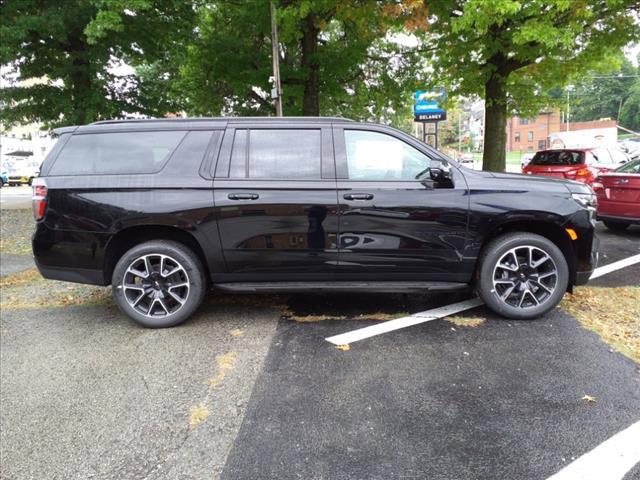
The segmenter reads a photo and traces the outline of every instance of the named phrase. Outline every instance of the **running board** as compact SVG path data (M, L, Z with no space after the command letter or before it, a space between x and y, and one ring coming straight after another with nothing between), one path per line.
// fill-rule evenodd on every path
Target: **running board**
M381 292L423 292L427 290L456 290L470 287L467 283L455 282L417 282L399 281L395 282L383 281L360 282L356 281L320 282L302 282L251 282L217 283L213 287L226 291L242 293L259 292L291 292L302 291L306 292L313 291L342 291Z

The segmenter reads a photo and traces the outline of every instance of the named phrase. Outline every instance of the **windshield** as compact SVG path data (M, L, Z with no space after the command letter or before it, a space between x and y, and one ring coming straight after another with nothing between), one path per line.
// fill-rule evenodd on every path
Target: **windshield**
M560 151L547 151L537 152L529 164L533 165L578 165L584 163L584 152L576 151L558 150Z
M639 160L635 160L628 163L616 169L615 172L623 173L640 174L640 158Z

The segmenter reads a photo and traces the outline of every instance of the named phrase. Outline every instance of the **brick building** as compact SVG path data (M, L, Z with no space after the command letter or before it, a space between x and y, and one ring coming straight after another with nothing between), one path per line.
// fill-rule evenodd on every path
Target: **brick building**
M563 125L559 110L551 110L553 111L542 112L536 117L532 119L528 119L515 116L511 117L507 120L507 151L533 152L547 148L549 147L549 135L559 131Z
M533 152L551 147L550 142L550 136L555 133L566 131L566 124L563 119L559 110L553 110L542 112L533 119L528 119L515 116L511 117L507 120L507 151L516 152ZM597 120L599 121L577 122L569 123L569 131L585 131L585 133L603 129L616 129L616 124L615 120Z

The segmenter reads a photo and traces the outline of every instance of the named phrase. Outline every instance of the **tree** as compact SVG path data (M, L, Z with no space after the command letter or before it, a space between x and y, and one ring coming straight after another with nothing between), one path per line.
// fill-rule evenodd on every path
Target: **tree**
M629 94L622 106L620 115L619 124L624 127L639 132L640 130L640 79L637 79L630 89Z
M583 0L435 0L424 1L430 11L431 23L427 40L434 50L434 70L432 83L442 83L448 86L450 95L482 95L486 101L483 169L497 171L505 170L506 124L508 113L516 112L523 116L536 114L540 108L552 101L546 94L552 87L565 84L578 77L582 73L599 69L617 59L621 48L640 36L637 20L638 0L601 0L596 2Z
M394 36L407 25L426 21L426 9L420 0L409 1L406 6L391 2L364 2L356 0L280 0L277 5L281 50L281 75L283 90L283 106L285 115L343 115L357 118L387 121L396 117L410 115L408 108L410 93L424 78L424 69L419 50L402 46ZM222 112L246 115L270 115L275 111L270 96L271 56L269 2L262 0L231 2L219 0L201 6L197 37L187 50L186 59L177 58L179 75L177 91L188 93L181 99L188 113L199 115L216 115Z
M621 120L622 108L632 93L632 87L638 80L640 73L640 68L634 66L629 60L622 58L620 68L615 69L604 73L590 72L577 82L574 90L571 94L571 121L587 121L608 118Z
M3 122L9 125L16 123L44 122L45 126L84 124L95 120L120 116L126 112L153 113L159 110L166 110L167 106L154 104L158 97L144 96L145 88L134 75L118 75L113 68L123 61L134 66L143 60L147 63L161 62L170 50L179 48L181 41L191 35L195 12L194 7L190 2L179 0L68 0L55 2L43 0L2 1L0 13L0 32L2 39L0 50L0 64L11 66L10 72L3 77L7 85L0 94Z

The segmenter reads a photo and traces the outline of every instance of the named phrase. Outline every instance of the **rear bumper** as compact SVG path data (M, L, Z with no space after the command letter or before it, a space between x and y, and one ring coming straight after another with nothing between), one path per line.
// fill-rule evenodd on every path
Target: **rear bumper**
M105 285L102 270L95 270L79 268L69 269L70 268L44 266L39 263L36 258L35 263L42 276L47 279L103 286Z
M110 282L105 281L103 269L104 263L104 246L111 236L107 234L51 229L44 222L36 223L36 229L32 237L32 248L35 262L38 269L44 278L65 281L98 285L106 285Z

